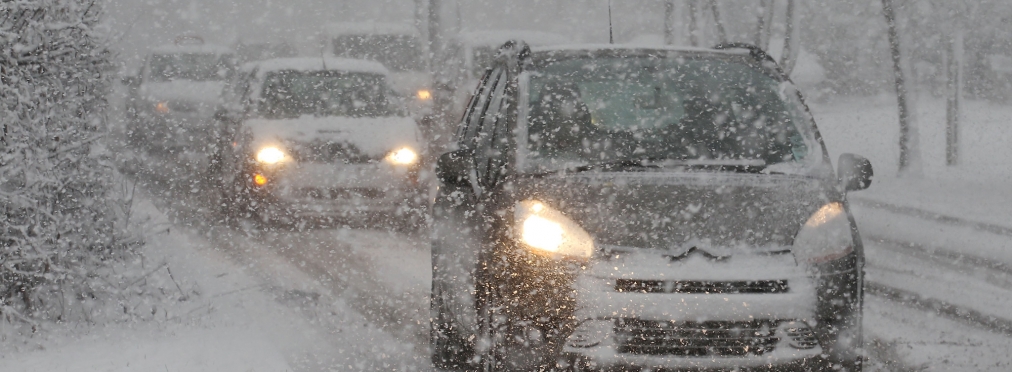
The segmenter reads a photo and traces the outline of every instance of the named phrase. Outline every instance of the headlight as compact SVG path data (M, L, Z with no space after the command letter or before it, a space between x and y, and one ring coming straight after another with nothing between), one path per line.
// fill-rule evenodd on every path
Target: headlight
M268 164L275 164L280 162L285 159L285 153L277 147L263 147L256 155L256 160L261 163Z
M854 243L850 223L842 204L837 202L824 205L808 219L795 238L792 250L799 262L814 263L822 263L841 258L852 252Z
M167 102L161 101L163 102L157 102L154 107L154 111L158 113L164 114L169 112L170 111L169 106Z
M594 249L593 239L583 228L560 212L538 201L528 200L517 204L515 210L515 222L514 226L517 239L533 252L541 254L556 255L586 259L592 256Z
M419 100L426 101L432 99L432 95L430 90L424 89L420 89L422 90L418 90L416 95Z
M387 155L386 160L394 164L401 165L407 165L414 164L418 160L418 156L416 152L409 148L405 147L394 151Z

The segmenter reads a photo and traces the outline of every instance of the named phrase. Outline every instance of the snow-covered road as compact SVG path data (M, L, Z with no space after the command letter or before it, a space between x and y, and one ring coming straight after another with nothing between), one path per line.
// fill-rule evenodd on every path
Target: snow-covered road
M1012 274L1007 263L968 256L966 247L953 245L953 240L975 243L977 252L988 249L1001 250L1010 237L957 224L892 211L860 201L853 207L866 241L868 286L865 318L866 340L871 370L986 370L1003 371L1012 368L1007 350L1012 349L1012 329L1002 328L1012 317L1008 310L1012 303ZM370 361L385 364L395 360L421 370L426 369L429 273L429 252L425 235L399 233L387 228L318 227L299 231L284 230L262 231L213 223L214 215L199 199L202 193L162 186L161 205L174 217L177 228L190 229L242 266L257 266L258 271L283 287L318 287L313 307L299 312L315 324L328 325L327 303L337 301L363 316L370 324L406 346L399 355L383 354ZM328 352L342 353L346 351L334 349ZM320 360L332 359L318 354Z

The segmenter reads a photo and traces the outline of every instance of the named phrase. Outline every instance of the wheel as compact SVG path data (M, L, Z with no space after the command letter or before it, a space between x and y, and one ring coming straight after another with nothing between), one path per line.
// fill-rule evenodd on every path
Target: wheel
M434 368L446 370L454 370L466 368L468 360L473 353L470 349L466 348L449 322L446 318L446 309L442 299L442 292L434 279L433 281L430 302L431 323L430 327L431 359Z

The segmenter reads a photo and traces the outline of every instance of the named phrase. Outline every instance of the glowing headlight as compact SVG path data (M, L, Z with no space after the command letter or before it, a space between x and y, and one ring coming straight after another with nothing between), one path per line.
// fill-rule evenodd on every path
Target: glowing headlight
M265 147L260 150L256 155L256 161L267 164L275 164L280 162L285 159L285 153L276 147Z
M841 258L852 252L854 243L849 219L841 203L835 202L824 205L810 217L795 237L792 250L799 262L814 263L826 262Z
M431 99L432 95L430 91L425 89L420 89L422 90L418 90L416 95L419 100L421 100L426 101Z
M592 257L594 249L593 238L580 226L559 211L549 207L539 201L527 200L517 204L515 210L515 226L518 240L535 253L579 258L584 259Z
M405 147L394 151L389 154L386 159L390 162L394 164L403 165L408 165L413 164L417 161L418 157L416 152L409 148Z
M170 110L167 102L159 102L155 104L154 109L155 112L164 114L169 112Z

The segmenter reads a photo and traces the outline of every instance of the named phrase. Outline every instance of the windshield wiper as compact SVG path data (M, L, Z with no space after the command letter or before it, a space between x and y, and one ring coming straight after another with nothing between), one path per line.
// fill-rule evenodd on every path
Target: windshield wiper
M629 168L650 169L658 169L674 167L712 169L719 171L730 171L742 173L760 173L766 166L765 161L756 159L730 160L687 160L658 157L641 157L635 158L621 159L560 169L536 174L536 176L542 176L560 173L578 173L598 169L625 169Z

